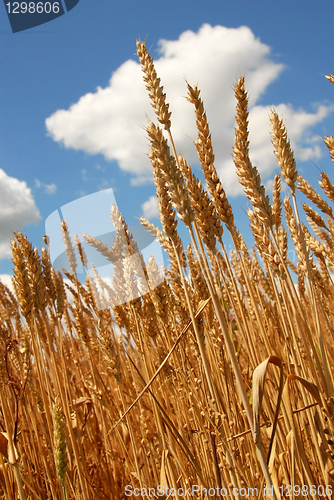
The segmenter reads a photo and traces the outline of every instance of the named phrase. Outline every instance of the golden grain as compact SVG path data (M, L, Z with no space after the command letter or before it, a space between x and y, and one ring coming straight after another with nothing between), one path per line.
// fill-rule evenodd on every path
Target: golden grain
M334 484L333 464L334 448L334 313L333 306L334 224L332 208L309 183L299 176L284 126L274 111L271 115L273 144L282 175L292 191L293 209L287 196L282 216L281 176L275 175L272 205L249 158L247 95L242 78L236 86L237 118L234 157L239 179L254 208L248 214L256 248L248 249L241 232L237 230L229 202L216 173L208 123L198 88L188 86L189 100L194 104L198 130L196 148L208 187L206 191L183 156L177 156L172 142L169 106L144 43L136 43L152 104L169 138L151 122L148 128L162 230L141 217L141 223L155 236L170 258L169 269L159 269L153 257L145 264L128 226L118 209L112 205L110 215L117 234L112 246L85 235L84 239L114 266L114 275L106 284L92 263L93 275L81 280L77 270L75 247L85 268L89 262L77 237L72 241L64 220L62 229L71 272L57 273L51 265L47 248L42 249L41 257L22 233L16 232L12 245L14 295L0 281L0 495L5 498L69 500L99 498L123 499L127 488L157 488L159 483L172 488L223 486L231 497L235 487L264 489L262 484L273 485L273 497L282 498L280 487L295 483L327 489L327 499ZM319 213L303 203L309 226L299 220L295 190L296 186L319 208ZM192 236L186 254L176 228L176 211ZM221 221L231 229L233 246L228 256L224 247ZM333 186L324 173L320 185L330 201L334 201ZM292 245L288 242L286 226L291 234ZM289 275L297 272L298 283ZM142 294L147 280L148 293ZM218 252L217 239L223 252Z

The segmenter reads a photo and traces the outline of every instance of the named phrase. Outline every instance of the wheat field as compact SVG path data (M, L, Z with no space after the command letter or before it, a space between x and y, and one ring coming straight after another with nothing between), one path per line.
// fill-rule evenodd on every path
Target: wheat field
M0 281L0 486L2 498L9 500L43 499L205 498L238 497L251 498L331 498L334 484L334 307L334 289L332 267L334 263L334 188L327 173L320 173L321 196L298 172L283 119L273 109L270 116L272 142L280 172L275 177L271 197L266 194L258 171L249 158L248 99L243 76L235 85L236 123L233 157L239 181L252 208L247 213L256 246L248 248L236 226L231 206L215 168L209 125L199 88L187 84L189 104L194 108L198 134L195 144L206 185L197 179L186 159L179 155L172 137L171 112L145 43L137 41L137 52L157 123L149 122L147 128L162 231L142 217L140 222L154 235L169 256L169 269L159 269L153 257L145 265L130 230L116 206L111 206L111 219L118 233L112 248L85 234L85 240L115 265L112 287L103 282L94 268L95 278L80 282L76 274L78 256L87 270L87 256L78 238L70 234L65 220L61 226L71 272L57 273L50 264L47 235L41 255L20 231L12 239L13 292ZM186 225L191 243L185 249L177 231L178 224ZM334 137L328 136L323 139L334 162ZM229 256L224 245L224 231L230 235L234 247ZM284 201L281 194L281 178L288 186ZM143 283L149 281L149 293L139 294ZM138 297L130 302L122 300L129 292ZM304 194L309 203L300 203L298 190ZM128 254L138 258L122 259Z

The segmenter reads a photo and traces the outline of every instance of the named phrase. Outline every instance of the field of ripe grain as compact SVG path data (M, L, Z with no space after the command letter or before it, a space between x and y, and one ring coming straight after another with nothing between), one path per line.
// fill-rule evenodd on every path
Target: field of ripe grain
M188 85L188 99L194 107L198 136L195 145L206 183L204 187L173 143L170 108L145 44L137 41L137 51L158 125L151 122L147 125L162 231L142 218L141 223L155 236L170 257L169 269L160 270L152 257L146 265L138 256L138 248L123 217L113 205L110 216L118 234L111 248L87 235L86 241L115 264L113 286L105 285L98 275L82 284L77 277L75 251L87 268L85 250L63 222L62 229L71 272L54 272L46 246L39 255L22 233L16 232L12 244L14 294L0 281L0 486L2 499L123 499L130 495L140 498L153 498L158 486L175 498L196 498L188 492L194 485L207 490L207 498L219 498L218 491L233 496L236 488L250 499L257 488L258 497L331 498L334 484L334 308L334 290L332 268L334 261L334 187L326 173L321 174L322 197L298 172L284 122L273 109L270 118L273 147L281 173L275 176L271 199L266 193L258 173L249 156L248 98L243 77L235 84L236 118L234 161L240 183L252 207L247 211L256 247L248 249L234 221L233 211L214 165L214 154L207 117L198 87ZM191 244L185 249L177 231L176 213L189 230ZM228 257L224 244L224 230L230 234L235 249ZM334 138L323 138L334 161ZM284 201L281 195L281 177L289 187ZM288 240L295 253L295 263L288 259ZM149 281L149 293L140 295L142 284ZM121 299L129 293L139 297L127 303ZM311 204L298 202L300 190ZM100 292L104 293L105 307L101 308Z

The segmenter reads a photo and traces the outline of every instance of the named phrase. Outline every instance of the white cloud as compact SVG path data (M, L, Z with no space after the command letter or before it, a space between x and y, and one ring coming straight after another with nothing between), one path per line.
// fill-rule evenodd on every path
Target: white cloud
M35 187L38 188L43 188L43 189L45 193L50 195L55 193L57 189L57 188L56 184L52 183L53 184L46 184L42 183L37 179L35 179Z
M0 274L0 281L6 286L7 286L12 293L14 293L14 290L12 282L12 275L6 274Z
M148 219L159 217L159 211L157 197L153 194L147 201L142 204L142 209L144 217Z
M308 113L302 109L294 110L291 104L281 104L274 106L255 106L251 108L249 116L250 142L250 155L252 163L257 166L265 185L267 180L273 178L273 172L279 170L273 150L270 133L271 130L269 116L272 108L275 107L279 117L283 119L287 129L289 139L296 159L301 161L314 160L321 157L320 145L321 140L310 133L309 128L324 119L334 108L333 106L319 106L315 113ZM219 163L218 171L223 181L224 188L230 196L239 195L242 191L242 187L238 182L232 158Z
M131 181L131 185L134 186L139 186L151 183L153 180L153 172L151 172L147 175L137 176L132 178Z
M53 183L48 185L47 184L43 187L45 187L45 192L48 194L54 194L56 192L57 188L56 184Z
M9 176L0 168L0 259L10 256L10 246L9 242L13 232L20 229L24 226L33 223L37 223L41 217L30 190L25 182Z
M159 57L155 58L155 65L165 89L172 114L172 131L177 147L192 165L198 161L192 140L196 138L196 132L193 106L184 98L187 92L184 79L200 87L211 129L216 161L216 166L228 194L236 195L241 192L231 159L235 122L235 102L233 86L240 75L246 74L246 86L250 96L250 125L252 158L266 181L276 166L269 135L269 107L257 105L259 99L273 80L277 79L285 66L272 61L270 48L259 40L248 27L230 28L205 24L196 33L189 30L181 34L178 40L159 40ZM145 88L139 63L129 59L113 73L108 86L104 88L98 87L95 93L86 94L67 110L58 110L46 120L47 130L54 140L74 149L81 149L92 154L102 153L108 160L116 160L121 169L132 174L132 185L140 185L152 180L151 166L147 157L148 142L144 128L146 115L151 119L155 119ZM286 119L290 139L299 160L319 158L320 152L318 143L314 141L309 131L312 126L323 119L332 108L319 105L314 113L308 113L303 110L295 110L291 105L282 103L274 106ZM306 136L308 143L300 141Z

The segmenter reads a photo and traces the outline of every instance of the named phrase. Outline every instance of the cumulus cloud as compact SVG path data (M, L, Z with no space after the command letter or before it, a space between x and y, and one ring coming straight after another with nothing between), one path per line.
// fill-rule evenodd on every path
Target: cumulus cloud
M30 189L25 182L9 176L0 168L0 259L10 256L10 248L9 241L13 231L21 229L24 226L33 223L37 223L41 217L33 197Z
M0 274L0 281L6 286L7 286L12 293L14 293L14 289L12 281L12 275L6 274Z
M158 206L157 197L153 194L147 201L143 203L141 209L142 207L143 214L145 218L150 219L154 218L159 217L159 210Z
M198 163L193 143L196 136L194 112L191 104L185 100L186 90L185 79L192 85L198 85L201 90L210 125L216 159L216 167L229 195L237 195L241 191L231 160L235 121L235 102L233 86L240 75L246 74L246 86L250 96L250 126L252 158L266 181L276 166L270 141L268 112L271 106L266 107L258 104L259 99L273 80L277 79L284 67L272 60L270 47L260 41L248 27L229 28L204 24L197 33L189 30L182 33L177 40L160 40L155 65L165 89L172 114L172 131L177 148L185 155L190 163ZM139 63L129 59L113 73L106 89L99 86L95 92L86 94L67 110L58 110L46 120L46 127L52 138L70 148L80 149L92 154L102 153L107 160L116 160L120 168L132 175L132 184L137 186L152 181L151 166L147 157L148 143L144 127L146 114L151 120L155 119L145 88ZM321 153L318 144L310 134L311 127L325 117L332 109L328 106L318 106L313 114L300 109L296 111L292 105L281 103L274 106L277 111L285 117L292 145L295 149L297 160L317 159ZM150 198L146 210L153 203Z
M274 107L279 117L283 119L288 132L288 137L291 143L296 159L301 161L314 160L321 158L320 139L311 133L310 128L317 123L322 121L330 112L334 110L334 106L329 106L319 105L315 113L308 113L301 109L295 110L291 104L279 104ZM271 106L254 106L250 111L249 117L250 129L250 155L253 165L256 165L261 175L262 180L265 184L269 176L273 177L273 172L278 169L276 158L273 152L273 147L270 134L270 122L269 118L272 108ZM219 172L223 181L224 187L230 196L234 196L242 193L242 186L238 183L233 161L230 156L230 159L220 162Z

